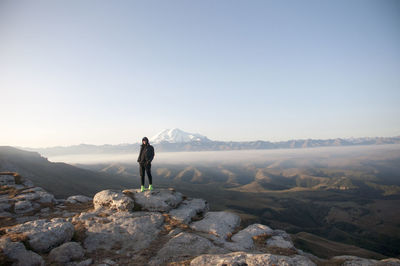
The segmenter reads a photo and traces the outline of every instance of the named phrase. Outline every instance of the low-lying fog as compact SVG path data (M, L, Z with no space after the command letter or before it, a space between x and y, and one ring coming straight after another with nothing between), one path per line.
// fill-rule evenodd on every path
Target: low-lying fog
M328 147L288 149L266 150L243 150L221 151L182 152L158 152L155 149L156 154L153 163L168 164L183 164L206 163L231 164L234 163L259 163L270 162L273 160L291 159L312 161L315 160L322 161L334 159L350 159L356 157L360 159L367 159L372 157L379 160L389 159L400 155L400 144L388 144L386 145L352 146ZM49 157L48 159L53 162L63 162L73 164L92 164L117 162L124 163L136 163L138 155L136 152L131 154L89 154L67 155Z

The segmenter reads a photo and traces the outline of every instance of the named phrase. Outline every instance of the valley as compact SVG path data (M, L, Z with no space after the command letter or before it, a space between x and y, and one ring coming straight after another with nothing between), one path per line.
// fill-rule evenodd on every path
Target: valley
M361 254L365 257L380 258L387 256L399 256L400 236L400 145L380 145L375 146L315 148L309 149L262 151L249 150L241 151L156 153L152 168L154 184L156 188L164 188L173 187L187 195L207 199L213 211L230 210L240 215L245 225L258 222L278 229L282 229L292 234L296 245L321 257L327 257L343 254L343 249L352 254ZM28 154L24 151L5 158L0 151L0 170L4 170L11 165L14 171L20 171L58 197L80 194L92 196L100 189L112 188L117 189L124 188L139 187L138 167L136 162L137 154L119 155L115 157L103 155L102 160L96 160L92 155L75 162L76 157L62 158L71 165L59 162L60 158L44 158L35 153Z

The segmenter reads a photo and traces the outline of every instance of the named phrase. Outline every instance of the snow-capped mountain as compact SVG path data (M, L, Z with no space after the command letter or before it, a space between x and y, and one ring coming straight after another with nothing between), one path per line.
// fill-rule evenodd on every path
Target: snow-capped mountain
M210 141L207 137L196 133L189 133L181 130L177 128L172 128L174 129L166 129L157 134L151 138L150 137L150 142L155 144L167 142L170 143L183 143L197 141Z

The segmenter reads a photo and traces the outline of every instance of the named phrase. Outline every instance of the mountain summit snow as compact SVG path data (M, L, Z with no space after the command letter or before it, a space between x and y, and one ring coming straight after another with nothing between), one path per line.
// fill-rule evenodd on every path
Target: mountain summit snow
M196 133L191 133L185 132L177 128L172 128L174 129L166 129L162 131L156 135L151 138L150 141L155 144L160 143L166 142L171 143L183 143L195 141L210 141L207 137Z

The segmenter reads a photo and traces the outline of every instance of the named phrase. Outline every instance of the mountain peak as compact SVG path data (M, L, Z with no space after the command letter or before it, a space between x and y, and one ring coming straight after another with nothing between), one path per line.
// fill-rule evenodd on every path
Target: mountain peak
M186 132L178 128L174 128L170 129L165 129L160 132L151 138L150 141L155 144L164 142L173 143L183 143L195 141L210 141L207 137L197 133L192 133Z

